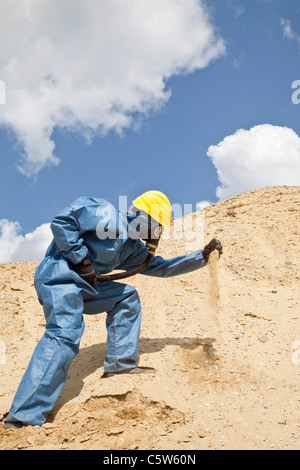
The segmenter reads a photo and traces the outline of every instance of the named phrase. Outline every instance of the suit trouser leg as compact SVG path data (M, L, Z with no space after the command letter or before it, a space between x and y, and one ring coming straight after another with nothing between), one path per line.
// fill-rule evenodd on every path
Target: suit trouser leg
M19 421L29 425L42 425L46 420L47 416L52 409L63 388L71 361L78 353L80 341L84 330L83 307L83 300L81 290L74 283L41 286L40 293L46 320L46 331L37 345L14 398L10 412L5 421L10 423Z
M95 287L98 291L98 296L84 295L84 313L93 314L103 312L107 312L106 324L107 330L107 340L106 357L104 363L104 368L106 372L114 372L136 367L136 363L138 360L138 350L141 320L141 307L139 297L136 289L131 286L125 284L114 282L98 282Z

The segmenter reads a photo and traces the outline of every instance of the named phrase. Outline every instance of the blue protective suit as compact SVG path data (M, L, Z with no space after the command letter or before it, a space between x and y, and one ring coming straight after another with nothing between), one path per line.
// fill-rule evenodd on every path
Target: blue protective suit
M80 341L84 330L84 314L94 314L107 311L106 323L107 329L107 348L104 366L105 371L120 371L135 367L138 359L138 348L141 319L141 307L137 291L132 287L123 283L113 282L99 282L93 287L87 283L70 268L68 262L79 263L88 255L97 274L110 272L115 269L128 270L142 263L149 252L140 238L130 238L130 227L133 217L128 214L119 213L110 203L103 199L81 197L67 207L52 220L51 227L54 238L35 274L35 286L39 301L43 306L46 322L46 331L37 345L14 398L10 412L5 421L10 422L20 421L30 425L42 425L53 407L64 385L71 360L78 354ZM193 253L166 260L159 256L154 256L152 261L142 274L166 278L190 272L206 265L202 255L202 249Z

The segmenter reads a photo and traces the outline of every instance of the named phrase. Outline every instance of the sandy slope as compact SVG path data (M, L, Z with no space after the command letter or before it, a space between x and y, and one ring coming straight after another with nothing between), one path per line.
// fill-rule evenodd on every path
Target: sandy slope
M300 449L300 210L300 187L274 187L245 193L205 209L205 242L216 236L223 241L224 255L217 265L217 271L208 267L185 276L162 280L139 275L129 280L138 289L143 307L143 316L140 346L140 365L155 367L153 374L102 379L106 335L104 315L85 316L86 326L79 355L72 363L64 390L46 424L42 428L29 427L16 431L5 431L0 422L0 449ZM6 345L6 353L0 357L0 418L8 412L14 393L34 349L44 330L43 312L37 301L33 285L36 263L0 264L0 341ZM159 246L159 255L169 257L196 249L195 243L164 239ZM193 214L184 219L197 223L199 214ZM211 289L213 278L215 287L219 284L219 289Z

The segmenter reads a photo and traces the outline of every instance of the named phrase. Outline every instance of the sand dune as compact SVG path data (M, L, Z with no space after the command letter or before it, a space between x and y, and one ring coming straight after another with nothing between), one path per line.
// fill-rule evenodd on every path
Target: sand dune
M16 431L6 431L0 422L0 449L256 449L300 449L300 187L272 187L244 193L204 209L205 243L215 236L223 242L224 256L211 266L184 276L167 279L152 278L140 275L130 278L129 283L138 289L143 307L143 315L140 346L140 365L155 368L155 373L102 379L106 336L105 315L85 316L86 327L78 356L72 363L63 392L45 425L39 428L29 426ZM36 344L44 332L43 311L37 300L33 284L36 263L0 263L0 346L0 419L8 412L15 392ZM190 251L194 241L162 239L157 253L167 258ZM195 225L199 214L191 214L185 217Z

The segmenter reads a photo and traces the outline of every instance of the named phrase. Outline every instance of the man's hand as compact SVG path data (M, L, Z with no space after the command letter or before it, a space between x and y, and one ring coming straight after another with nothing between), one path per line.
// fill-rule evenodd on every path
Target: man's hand
M218 239L214 238L205 246L202 252L202 254L206 262L208 262L210 253L216 249L217 249L219 254L219 259L223 252L223 248L221 243Z
M90 260L87 256L84 260L77 264L76 265L72 264L72 269L84 280L88 283L93 286L95 285L97 281L97 277Z

